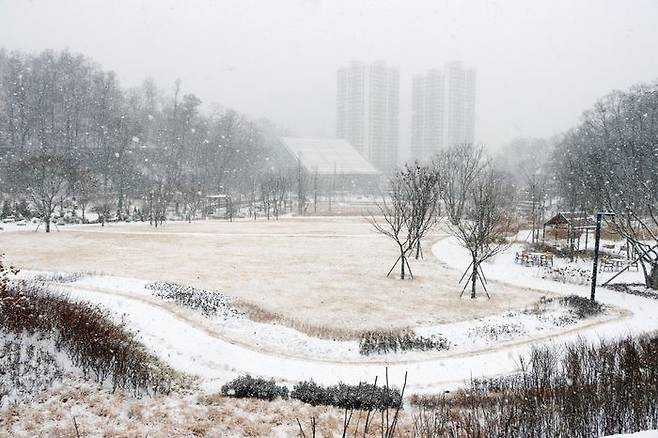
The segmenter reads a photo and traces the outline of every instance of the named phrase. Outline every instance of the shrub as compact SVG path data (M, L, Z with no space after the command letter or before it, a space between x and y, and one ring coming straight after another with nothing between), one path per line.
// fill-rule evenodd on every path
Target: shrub
M45 343L37 339L31 339L22 335L9 335L5 334L4 338L0 343L0 407L5 407L10 404L26 400L49 388L55 380L61 379L63 372L61 365L56 358L55 352Z
M54 272L52 273L42 273L33 275L29 278L33 281L42 282L67 283L75 282L81 279L90 275L89 273L85 272Z
M388 408L397 408L402 406L402 397L400 391L396 389L384 387L379 387L373 384L361 383L357 385L349 385L342 383L327 387L323 387L312 381L305 381L295 385L290 395L294 399L316 406L320 405L333 406L345 409L368 410L384 410Z
M583 319L598 315L603 312L604 308L600 303L591 300L587 298L575 295L571 295L567 296L561 297L559 299L560 304L571 308L579 319Z
M203 290L189 286L185 286L169 282L155 282L146 284L145 288L153 291L153 295L157 297L200 312L207 316L243 317L244 313L232 307L230 298L220 292Z
M501 338L507 338L519 335L523 335L526 334L526 330L523 325L516 323L502 323L500 324L485 324L473 327L469 331L469 336L471 337L482 338L492 340L497 340Z
M658 292L655 291L646 287L645 283L614 283L607 286L607 287L612 290L619 292L640 296L645 298L658 299Z
M288 399L288 387L276 385L274 379L267 380L260 378L254 378L248 375L237 378L227 383L220 388L223 395L239 398L253 398L271 401L277 398Z
M381 354L385 354L393 352L416 351L443 350L449 349L449 342L445 337L435 335L428 337L419 336L410 331L367 331L362 334L359 341L359 353L362 355Z
M333 399L327 390L323 387L319 385L312 380L308 381L304 381L296 384L290 394L291 399L296 399L313 406L317 406L322 405L329 406L333 405Z
M583 269L570 266L564 267L542 267L539 272L540 278L547 279L564 283L577 284L586 284L591 283L591 270Z
M658 335L653 335L589 344L582 341L565 345L563 349L548 347L535 347L528 358L520 359L521 371L518 375L474 381L466 388L447 395L411 399L424 407L415 416L414 436L430 438L448 436L457 437L512 436L521 438L582 437L605 436L658 428Z
M18 282L0 288L0 329L15 334L36 334L53 339L56 348L65 351L74 366L81 368L84 376L100 383L109 381L113 389L119 388L133 391L136 395L143 391L155 393L169 393L179 381L178 374L147 351L144 347L123 324L114 324L107 310L89 303L69 301L65 296L56 294L38 283Z

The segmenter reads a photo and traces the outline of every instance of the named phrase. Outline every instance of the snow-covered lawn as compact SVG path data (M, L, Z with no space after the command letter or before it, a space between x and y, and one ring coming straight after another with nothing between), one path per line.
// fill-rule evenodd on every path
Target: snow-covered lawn
M598 317L564 324L564 308L550 308L540 316L524 310L544 296L575 294L588 297L589 286L566 284L540 278L534 269L514 264L514 247L483 267L490 280L492 300L458 299L459 289L446 287L453 296L443 290L445 279L429 276L430 266L454 282L468 263L466 252L452 239L446 237L427 250L426 260L416 263L419 278L413 281L383 280L388 287L407 293L420 313L433 306L434 296L442 297L460 309L492 307L486 314L470 313L447 321L420 319L416 315L399 320L422 336L441 335L451 340L452 348L446 351L418 352L367 357L359 356L357 341L330 341L311 337L302 332L278 325L260 323L237 317L207 317L196 311L156 297L145 287L147 280L111 276L91 275L61 287L74 298L89 300L107 307L126 321L148 348L177 369L199 377L203 389L216 390L227 380L244 373L274 378L288 384L313 378L319 384L354 383L382 378L387 364L391 382L401 382L405 371L409 372L408 393L434 392L458 386L473 377L505 375L517 371L519 355L527 355L533 345L553 342L556 346L582 337L593 341L655 330L658 326L658 301L599 288L598 300L610 308L607 313ZM78 249L85 243L102 241L122 257L111 268L118 270L126 263L137 263L133 251L145 252L144 241L151 241L154 246L145 264L154 270L159 259L165 260L158 281L211 265L208 261L194 259L203 266L193 266L183 257L178 263L187 267L176 271L170 245L182 244L182 235L205 248L203 254L210 256L209 247L222 248L242 249L252 255L258 254L248 246L259 243L271 250L282 234L268 234L260 226L247 233L248 225L239 223L242 234L218 233L215 224L198 224L194 233L176 232L187 224L175 224L163 231L148 231L139 225L63 233L53 235L60 242L68 242L66 250ZM352 240L371 242L374 248L379 248L379 237L356 233L365 225L346 219L346 225L338 236L327 233L327 224L317 225L316 221L292 220L286 225L273 223L271 231L289 232L294 224L298 232L288 239L293 247L305 254L304 245L314 244L323 258L328 250L337 251ZM339 290L340 278L335 278L325 287L323 299L335 301L334 318L340 318L341 311L352 309L357 299ZM269 270L270 275L296 279L293 289L296 294L304 290L299 284L317 287L306 289L318 301L320 290L311 274L302 275L298 268L284 271ZM368 284L370 277L385 277L381 271L366 269L361 281L362 289L381 297L391 291L379 291ZM399 300L373 311L380 319L387 308L394 317L399 308L410 304ZM511 291L526 299L515 301L516 306L502 306L499 295ZM276 301L268 286L276 287L278 281L258 281L263 296ZM34 263L48 260L49 250L37 247ZM63 260L62 265L70 266L76 261L89 262L91 256L80 257L74 252L71 260ZM347 271L373 264L358 261L339 268ZM244 270L265 271L244 259ZM295 294L288 293L277 301L292 304ZM96 265L83 264L76 269L97 270ZM438 283L434 295L428 295L431 281ZM44 240L28 238L26 243L31 247ZM96 255L102 260L108 260L107 251ZM318 276L326 280L329 271L320 271ZM329 312L316 302L316 311ZM345 283L349 287L357 278L348 278ZM29 258L27 251L19 251L20 257ZM348 305L340 301L349 298L353 301ZM214 289L234 295L222 287ZM372 319L373 315L362 315L362 319ZM345 219L330 219L334 224ZM458 310L451 309L450 315L458 314ZM309 267L300 257L299 264ZM181 252L189 251L182 245Z
M102 272L116 276L156 281L166 280L221 292L253 304L270 312L315 326L352 330L426 325L479 318L529 306L539 299L539 295L518 287L491 285L492 300L480 301L460 300L458 281L461 273L445 267L431 254L430 243L442 237L440 232L427 240L424 260L410 262L416 278L412 281L386 278L386 273L397 258L396 249L389 239L374 232L365 219L358 217L304 218L283 218L278 221L201 221L196 223L170 222L157 229L143 223L73 226L61 227L61 232L46 233L0 233L0 245L9 262L19 267L37 270Z
M449 349L364 355L360 353L358 339L343 340L323 339L281 324L254 321L234 307L234 300L212 291L199 291L216 296L219 310L210 315L159 297L160 290L158 284L140 280L98 275L87 275L78 280L58 286L72 297L96 302L104 296L108 296L135 301L165 310L221 339L260 352L296 358L320 361L360 363L389 363L436 358L475 352L508 343L550 337L567 330L573 330L623 316L615 309L607 309L605 314L581 320L574 316L571 309L554 302L543 306L538 304L520 311L510 311L473 320L411 327L407 330L423 337L434 337L446 339ZM24 270L21 276L27 278L36 274ZM124 311L116 306L119 316Z

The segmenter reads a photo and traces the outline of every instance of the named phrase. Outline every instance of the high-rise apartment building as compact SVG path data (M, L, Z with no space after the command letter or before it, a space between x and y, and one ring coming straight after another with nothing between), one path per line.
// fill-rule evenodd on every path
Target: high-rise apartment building
M445 145L449 147L455 144L464 143L474 143L475 114L476 74L474 69L465 69L460 62L454 62L446 65L445 71L446 87L446 94Z
M397 161L399 115L399 71L382 63L366 64L359 62L354 62L348 66L340 68L337 73L337 137L345 139L379 170L388 171L396 165Z
M445 111L444 78L442 73L437 70L431 70L425 75L418 75L413 78L412 91L412 128L411 151L413 158L424 161L429 159L444 146L444 123Z
M475 111L475 69L466 69L458 62L446 64L445 71L431 70L425 75L418 75L413 78L412 99L412 121L411 150L412 158L424 161L431 159L442 148L461 143L474 143Z

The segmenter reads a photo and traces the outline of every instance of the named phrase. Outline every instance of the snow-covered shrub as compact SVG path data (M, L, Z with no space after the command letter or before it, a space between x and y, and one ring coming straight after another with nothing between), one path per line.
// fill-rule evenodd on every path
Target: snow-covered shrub
M0 292L0 330L9 333L35 335L51 338L57 349L65 352L73 366L80 368L84 376L99 383L107 382L115 389L120 388L130 390L137 394L144 392L166 393L173 389L180 381L177 373L146 350L142 344L136 340L135 335L122 324L115 324L106 309L88 303L71 301L63 295L54 294L40 283L18 282L3 288Z
M50 340L36 339L28 336L13 334L5 334L0 343L0 408L5 407L10 404L28 400L49 388L54 381L61 379L63 372L61 365L57 360L53 351L51 351L53 346Z
M607 287L618 292L620 292L652 299L658 299L658 292L649 288L648 289L644 283L616 283L610 284Z
M450 346L449 342L445 337L434 335L427 337L420 336L411 331L406 330L404 331L368 331L361 334L359 341L359 353L362 355L383 354L408 351L447 350Z
M366 383L361 383L358 385L348 385L340 382L339 384L328 387L327 390L333 401L332 405L346 409L377 410L384 410L388 408L396 408L402 405L402 398L399 390Z
M231 306L231 299L225 295L219 292L200 289L190 286L186 286L168 282L155 282L146 284L145 288L153 291L153 295L161 299L175 303L181 306L187 307L200 312L207 316L243 317L244 313Z
M327 389L319 385L312 380L308 381L303 381L296 384L290 394L291 399L296 399L313 406L318 406L323 405L328 406L333 405L333 400Z
M543 279L547 279L564 283L577 284L586 284L591 283L591 272L590 270L578 268L570 266L563 267L542 267L539 271L539 277Z
M253 398L271 401L277 398L288 399L288 387L277 385L274 379L267 380L262 378L256 378L246 375L237 378L227 383L221 387L221 393L226 396L241 398Z
M40 282L67 283L72 283L78 281L83 278L89 276L90 274L86 272L78 271L80 272L64 272L42 273L36 274L31 276L29 280Z
M401 407L402 403L402 397L400 391L394 388L389 388L366 383L361 383L357 385L349 385L341 383L327 387L323 387L312 381L305 381L295 385L292 392L290 393L290 397L315 406L322 405L339 407L345 409L372 410L384 410L388 408L394 408Z
M414 436L431 437L508 437L531 438L608 436L657 428L658 420L658 337L653 334L611 341L602 341L590 344L582 340L556 348L555 345L532 348L530 355L519 359L520 371L517 375L472 381L467 387L451 392L449 396L422 397L411 399L430 411L422 414L440 427L431 434L424 433L426 424L417 410L414 414Z
M469 330L469 336L475 338L479 338L491 340L493 341L501 339L508 339L526 334L526 329L522 324L514 323L492 323L490 324L484 324L473 327Z
M561 305L569 307L574 312L578 319L583 319L598 315L604 311L603 305L595 301L594 302L587 298L575 295L570 295L568 296L560 297L559 301Z

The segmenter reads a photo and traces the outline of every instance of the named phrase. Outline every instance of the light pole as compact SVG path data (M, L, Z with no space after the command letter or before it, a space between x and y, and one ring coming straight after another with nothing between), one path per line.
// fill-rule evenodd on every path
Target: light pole
M597 279L598 267L599 248L600 240L601 226L602 220L604 216L614 216L614 213L604 212L598 212L596 215L595 242L594 248L593 269L591 287L591 294L590 298L593 303L595 300L595 296Z

